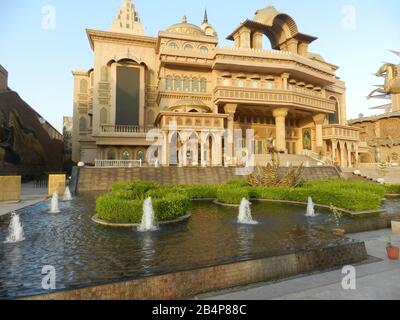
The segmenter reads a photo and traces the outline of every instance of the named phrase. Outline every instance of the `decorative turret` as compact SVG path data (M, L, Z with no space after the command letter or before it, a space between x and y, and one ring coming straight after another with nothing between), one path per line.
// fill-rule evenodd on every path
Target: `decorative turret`
M133 5L131 0L124 0L117 15L112 24L110 30L112 32L124 33L136 35L145 35L144 28L140 21L138 13Z
M203 22L201 26L201 28L205 33L208 36L217 37L217 35L214 29L209 23L208 16L206 8L205 10Z

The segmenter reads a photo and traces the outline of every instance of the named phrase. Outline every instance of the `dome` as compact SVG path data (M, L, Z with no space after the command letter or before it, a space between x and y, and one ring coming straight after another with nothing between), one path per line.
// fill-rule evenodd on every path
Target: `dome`
M173 106L168 108L170 110L169 111L186 113L186 112L207 113L212 113L212 111L210 107L209 107L204 103L200 100L194 99L184 99L177 101Z
M183 34L195 36L204 36L205 32L199 27L193 24L187 23L187 19L185 15L182 20L182 23L175 24L171 26L166 29L166 32L173 33Z

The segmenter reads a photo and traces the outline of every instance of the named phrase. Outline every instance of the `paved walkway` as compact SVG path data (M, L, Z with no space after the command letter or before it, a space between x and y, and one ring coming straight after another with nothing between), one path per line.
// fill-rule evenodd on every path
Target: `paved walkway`
M34 188L33 183L26 183L22 184L21 195L21 201L16 203L17 202L4 202L0 203L0 216L13 212L38 203L43 200L43 199L47 194L47 188Z
M200 299L213 300L233 300L237 299L242 300L396 300L400 299L400 261L388 261L386 254L385 244L391 234L391 230L369 232L350 235L355 239L365 241L369 255L374 257L368 263L356 266L357 276L357 290L344 290L341 285L343 277L341 270L337 270L300 277L294 278L284 281L267 284L255 285L228 292L222 292L200 297ZM400 245L400 236L392 236L392 242L397 245Z

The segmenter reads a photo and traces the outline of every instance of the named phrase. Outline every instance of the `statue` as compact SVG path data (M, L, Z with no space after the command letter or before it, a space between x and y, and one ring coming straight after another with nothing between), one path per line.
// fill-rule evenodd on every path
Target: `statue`
M380 68L376 74L377 77L381 77L385 74L385 83L383 86L379 87L373 91L371 93L368 97L368 99L373 98L378 96L374 96L374 93L379 93L384 95L395 94L400 94L400 76L398 73L398 68L396 65L387 63Z

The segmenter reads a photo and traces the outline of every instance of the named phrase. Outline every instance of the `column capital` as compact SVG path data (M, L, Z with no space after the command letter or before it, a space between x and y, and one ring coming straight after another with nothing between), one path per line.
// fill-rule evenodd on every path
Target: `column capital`
M230 115L233 116L236 112L238 105L236 104L225 104L224 109L225 113Z
M313 121L314 121L316 125L323 125L326 119L326 114L322 113L320 113L313 116Z
M288 73L285 73L281 74L281 77L284 79L289 79L290 78L290 74Z
M281 117L286 117L288 114L288 109L286 108L278 108L273 110L273 116L274 118Z

